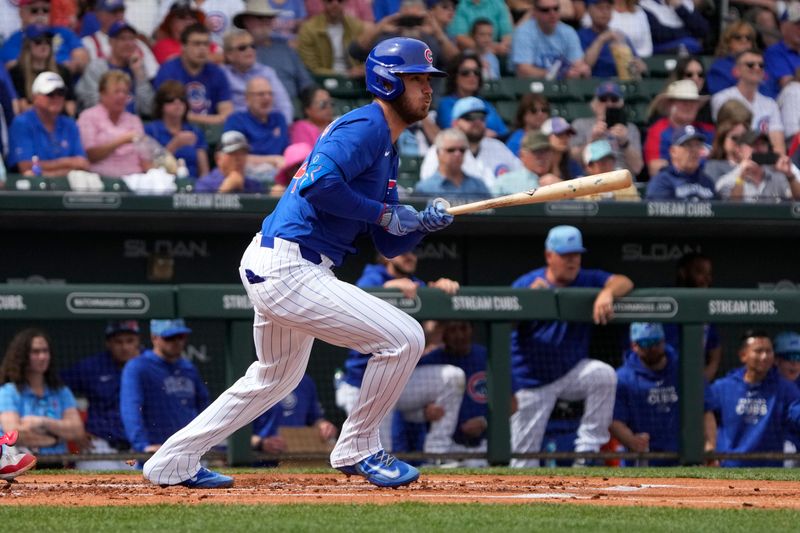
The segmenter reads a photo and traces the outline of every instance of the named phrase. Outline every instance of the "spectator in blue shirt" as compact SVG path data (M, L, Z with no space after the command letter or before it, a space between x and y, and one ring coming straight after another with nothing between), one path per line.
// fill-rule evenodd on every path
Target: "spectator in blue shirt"
M246 175L246 160L250 148L244 135L237 131L227 131L222 134L215 156L216 168L198 180L195 185L195 193L234 193L238 192L257 193L264 191L261 183Z
M609 28L613 7L613 0L586 0L587 9L591 22L591 26L578 30L578 35L585 54L584 59L591 69L591 76L601 78L629 76L646 70L646 65L637 57L634 45L625 35ZM624 71L620 72L612 53L612 46L619 47L628 47L632 59L630 64L624 66Z
M273 109L273 93L271 84L266 78L256 77L247 82L246 94L247 110L232 113L226 120L224 126L224 131L238 131L244 134L250 146L250 150L247 160L248 172L254 175L263 176L262 181L274 181L274 175L283 164L282 154L289 143L288 127L284 116L279 112Z
M649 181L646 193L646 200L681 200L706 201L715 199L716 195L714 182L704 173L701 163L701 152L704 147L705 135L699 130L690 125L676 130L672 137L670 152L671 163Z
M85 398L88 402L86 429L90 437L89 453L114 453L129 450L130 446L122 424L119 401L122 369L127 362L140 355L141 351L140 329L137 320L108 321L105 330L105 350L92 356L83 359L62 373L61 377L75 395ZM125 469L124 463L115 461L86 461L87 464L77 464L78 468L98 470Z
M181 55L162 64L154 81L157 90L165 81L172 79L183 83L186 87L189 109L187 117L190 122L202 125L211 125L222 124L233 109L230 87L224 71L209 60L210 32L203 24L197 23L185 28L181 34Z
M31 25L37 25L50 26L50 0L31 0L27 2L19 2L19 12L21 23L21 28L6 39L0 49L0 58L7 68L12 67L18 59L22 46L24 30ZM89 54L82 45L79 37L71 30L65 27L56 26L49 29L54 34L53 49L57 63L65 65L73 74L80 74L89 62Z
M15 117L10 130L10 144L9 165L16 165L20 173L50 177L66 176L71 170L89 170L89 162L82 146L78 128L74 120L62 114L64 108L66 91L63 79L56 73L47 71L40 74L34 81L31 91L33 95L33 108ZM34 158L38 159L38 169L33 169Z
M153 347L127 363L122 371L120 394L121 417L127 437L134 450L140 452L155 452L167 438L193 420L209 403L208 391L196 367L190 362L182 357L191 329L187 327L182 319L150 320L151 339Z
M438 169L436 173L418 183L414 190L415 194L434 197L441 196L447 198L467 199L471 201L491 197L491 193L481 179L465 174L462 169L465 154L469 147L466 135L460 130L453 127L440 132L436 138L435 143L438 159Z
M533 17L517 26L512 38L511 61L518 77L528 77L543 78L547 77L568 78L582 78L591 76L591 70L584 60L584 54L577 34L573 28L560 21L560 4L558 0L533 0Z
M67 441L72 441L82 445L85 436L83 423L80 417L73 394L62 382L55 367L51 351L52 343L49 337L44 331L34 328L28 328L17 333L10 342L0 367L0 382L4 383L0 388L0 424L3 433L19 432L18 444L30 449L38 454L68 454Z

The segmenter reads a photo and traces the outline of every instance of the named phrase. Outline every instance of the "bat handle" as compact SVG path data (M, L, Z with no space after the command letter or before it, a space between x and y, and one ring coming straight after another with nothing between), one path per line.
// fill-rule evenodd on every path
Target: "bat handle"
M437 210L442 211L447 211L451 207L449 201L440 197L436 197L431 203Z

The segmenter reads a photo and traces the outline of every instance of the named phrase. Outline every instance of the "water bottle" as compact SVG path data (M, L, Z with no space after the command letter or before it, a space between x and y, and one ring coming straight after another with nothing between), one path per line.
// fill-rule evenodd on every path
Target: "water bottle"
M42 176L42 169L39 162L39 157L35 155L32 158L32 169L31 167L32 172L35 176L40 177Z
M557 452L557 444L555 440L551 439L547 441L545 447L545 451L550 453ZM556 468L557 464L556 460L552 458L548 458L545 463L545 467L550 468Z
M184 159L180 157L177 162L176 175L177 180L181 180L189 178L189 172Z

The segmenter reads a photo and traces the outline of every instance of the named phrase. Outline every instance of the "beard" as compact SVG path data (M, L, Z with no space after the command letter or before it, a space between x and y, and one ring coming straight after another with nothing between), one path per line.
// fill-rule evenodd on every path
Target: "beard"
M398 99L390 102L393 109L404 122L409 125L413 124L425 118L428 114L430 103L429 101L422 109L417 109L415 103L413 103L405 91Z
M482 140L485 135L485 131L479 132L475 131L471 129L465 133L465 137L466 136L469 143L478 143Z

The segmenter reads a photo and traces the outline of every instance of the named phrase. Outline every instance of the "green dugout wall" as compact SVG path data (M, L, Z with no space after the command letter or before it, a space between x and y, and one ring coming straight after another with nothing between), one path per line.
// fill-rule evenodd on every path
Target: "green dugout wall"
M61 331L73 330L82 321L99 323L113 317L146 319L178 316L186 318L190 324L214 324L193 334L212 336L221 344L224 355L215 368L204 368L200 357L200 367L207 378L209 372L224 372L223 386L236 380L254 359L251 328L252 312L242 288L237 285L60 285L40 286L0 284L0 340L5 345L16 330L30 324L59 327ZM615 304L616 324L638 321L676 322L682 325L680 404L682 424L680 460L688 464L700 463L703 456L702 405L703 385L702 324L708 322L749 327L756 325L771 327L800 323L800 293L793 291L777 291L722 289L638 289ZM417 298L409 299L394 291L370 291L375 295L419 319L458 319L486 323L485 341L490 351L488 375L489 416L490 420L489 459L492 464L506 464L510 457L510 438L508 420L511 387L508 347L509 333L514 322L533 319L589 321L596 291L588 289L520 290L503 287L466 287L453 297L436 290L421 289ZM233 436L228 448L231 464L247 464L249 460L249 433L241 431ZM315 345L315 351L327 348Z

